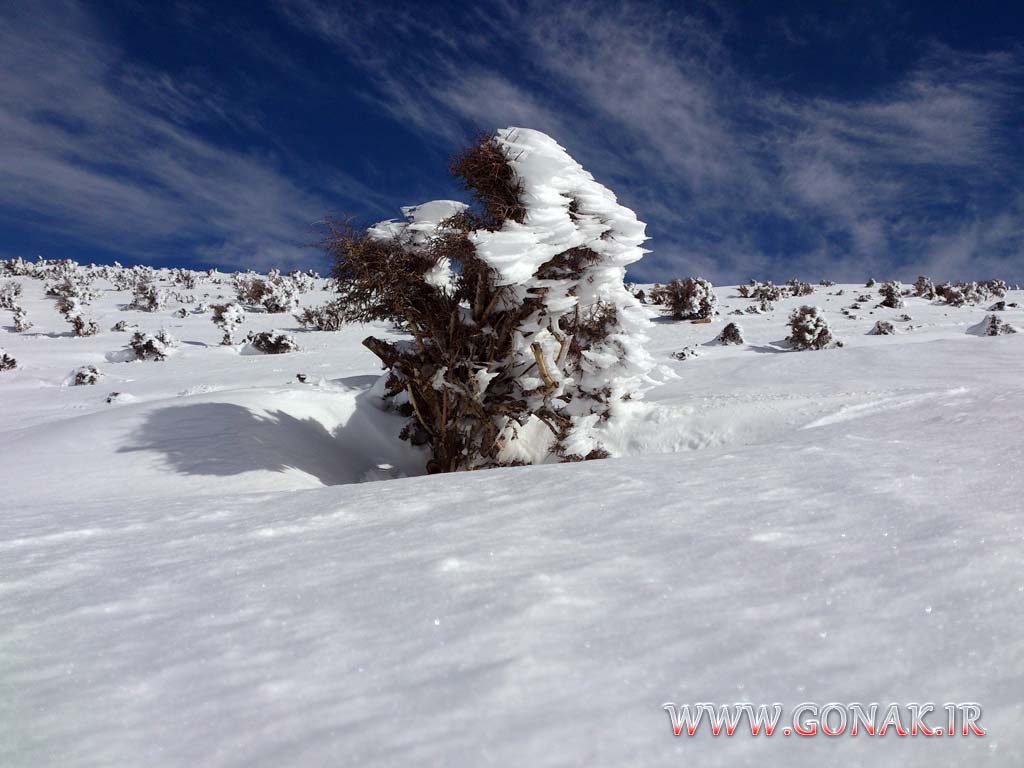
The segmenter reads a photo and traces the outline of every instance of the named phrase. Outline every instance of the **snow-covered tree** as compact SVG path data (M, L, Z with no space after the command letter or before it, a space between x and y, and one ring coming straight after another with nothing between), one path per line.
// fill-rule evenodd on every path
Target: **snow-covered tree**
M96 367L91 365L87 365L79 368L75 371L72 381L72 386L80 386L93 385L97 384L102 375Z
M891 281L883 284L879 290L883 298L880 306L896 309L904 307L902 295L902 286L900 282L896 281Z
M714 315L718 301L711 282L701 277L693 278L689 277L681 280L677 279L671 281L664 289L664 302L674 320L705 320L710 318Z
M332 301L316 307L305 307L301 313L294 315L295 319L305 328L309 330L326 331L339 331L344 324L344 308L340 301Z
M264 331L262 332L250 332L247 337L247 341L254 349L265 354L283 354L298 351L299 347L292 335L278 331Z
M21 283L11 282L0 284L0 309L13 311L18 305L18 300L22 293L23 288Z
M212 313L211 320L223 332L222 345L232 345L234 332L244 321L245 312L241 305L233 303L215 304L211 306Z
M738 324L734 322L729 322L723 329L716 339L720 343L724 345L741 345L745 343L744 341L742 327Z
M171 351L178 343L176 339L165 331L161 330L155 334L151 334L141 331L135 331L129 343L129 347L137 360L144 360L163 361Z
M790 335L787 339L793 348L800 350L812 349L819 350L838 344L832 334L831 329L821 309L817 307L805 305L793 311L789 320Z
M80 313L69 316L68 318L73 330L74 335L80 337L86 337L96 335L99 331L98 324L93 320Z
M453 160L451 168L480 204L478 211L449 200L405 208L405 220L383 222L362 233L340 224L327 237L346 320L398 320L410 334L410 342L390 342L370 337L364 342L385 364L387 397L409 420L402 437L431 448L431 472L607 456L604 433L617 419L622 401L641 396L652 362L642 346L646 318L636 298L624 287L625 267L643 256L644 225L546 134L512 127L483 138Z
M922 275L917 278L914 284L914 295L918 297L930 300L935 298L935 286L928 277Z
M0 347L0 372L14 370L17 366L17 361Z
M896 333L895 328L891 322L882 320L878 320L869 332L869 335L893 335Z
M814 290L813 286L810 283L793 278L786 282L790 295L797 297L805 296L813 294Z
M15 306L13 313L13 317L14 327L17 332L24 332L30 329L34 324L30 321L24 308L20 306Z
M132 308L148 312L154 312L162 310L165 306L167 302L166 292L160 288L152 281L144 281L136 284L133 290L133 299L129 306Z
M997 315L991 314L984 319L983 324L983 334L987 336L995 336L1013 334L1017 332L1017 329L1005 321Z

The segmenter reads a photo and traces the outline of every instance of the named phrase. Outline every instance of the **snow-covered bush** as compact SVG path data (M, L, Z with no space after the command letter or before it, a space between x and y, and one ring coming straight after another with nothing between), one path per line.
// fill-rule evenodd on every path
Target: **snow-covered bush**
M877 283L877 281L872 277L871 277L865 282L865 287L870 288L875 287Z
M880 306L896 309L904 307L902 295L903 288L899 281L891 281L883 284L879 290L883 298Z
M683 361L699 357L701 353L695 346L687 346L682 349L672 354L672 357L678 360Z
M832 287L836 284L834 281L826 279L819 280L819 285L823 287Z
M786 290L770 281L756 283L749 289L749 297L759 301L762 306L769 305L786 297Z
M713 315L717 306L717 297L710 282L702 277L688 278L682 279L673 279L665 288L665 297L663 302L667 307L673 319L680 320L703 320L710 319Z
M299 293L307 293L315 289L317 276L315 272L311 271L304 272L297 270L293 270L286 275L288 279Z
M880 320L878 320L869 332L869 335L893 335L896 333L895 328L891 322Z
M96 335L99 331L98 323L80 313L68 316L68 320L72 327L74 335L80 337L86 337Z
M133 297L132 301L129 305L130 308L148 312L154 312L162 310L165 306L167 302L166 293L153 282L149 281L145 281L137 283L133 290Z
M340 301L332 301L316 307L307 307L293 317L305 328L309 330L326 331L339 331L344 324L344 311Z
M1001 311L1005 311L1008 303L1004 300L999 300L988 307L987 311L992 312Z
M277 275L275 279L264 280L264 290L260 302L267 313L283 313L293 311L299 305L299 291L289 278Z
M810 283L794 278L786 282L791 296L799 297L813 294L814 290Z
M186 269L176 269L173 273L173 279L175 283L180 285L187 290L192 290L197 287L199 280L199 273L194 272Z
M123 320L119 320L109 329L113 332L124 332L128 330L128 325L127 321Z
M81 367L75 371L72 381L73 386L95 385L102 375L96 367L91 365Z
M10 282L8 283L0 284L0 309L14 311L18 304L18 300L22 293L22 283Z
M935 298L935 286L928 277L922 275L917 278L914 284L913 288L915 296L926 299L931 300Z
M17 361L3 350L0 348L0 371L7 371L14 370L17 366Z
M173 348L177 346L177 340L165 331L161 330L155 334L139 331L134 333L129 343L129 347L137 360L144 360L163 361Z
M984 281L983 285L985 290L992 296L999 298L1003 297L1008 289L1006 281L999 279Z
M265 331L263 332L250 332L247 337L247 342L257 351L267 354L282 354L297 351L298 346L293 336L279 331Z
M1013 334L1017 332L1017 329L1005 321L997 315L993 314L986 317L983 323L983 335L988 336L995 336Z
M806 305L792 311L789 321L790 334L787 340L795 349L804 350L808 349L819 350L838 344L832 334L831 329L821 309L816 307Z
M244 321L244 310L241 305L233 303L211 305L212 314L211 320L223 332L222 345L232 345L234 332Z
M625 267L643 256L644 226L550 137L533 130L509 128L482 138L451 162L451 170L480 203L479 211L454 201L437 201L404 209L405 220L382 222L363 233L341 224L331 231L325 244L336 261L334 276L346 322L397 319L411 335L411 341L389 342L371 337L363 342L386 366L386 396L409 420L402 437L431 448L430 472L605 457L604 432L618 418L621 401L641 396L652 363L642 346L646 315L624 284Z
M289 312L298 306L300 290L292 279L281 275L278 270L271 270L265 279L253 273L236 273L233 279L238 302L252 306L260 305L269 313L278 313Z
M0 260L0 275L16 277L33 277L35 274L35 265L20 257L15 257L10 259Z
M52 268L48 273L53 281L47 284L45 289L46 295L59 299L74 299L83 304L87 304L97 298L98 294L91 286L91 277L72 262L69 264L61 262L58 266Z
M730 322L725 326L715 340L724 345L741 345L745 343L744 341L742 327L734 322Z
M29 319L25 310L20 306L15 306L13 313L13 317L14 327L17 332L24 332L30 329L34 325Z

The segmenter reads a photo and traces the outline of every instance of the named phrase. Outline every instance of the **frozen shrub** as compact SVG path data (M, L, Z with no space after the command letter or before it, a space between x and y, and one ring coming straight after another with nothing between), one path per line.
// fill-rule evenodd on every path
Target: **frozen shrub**
M902 285L897 281L891 281L883 284L880 289L883 300L880 304L880 306L896 309L904 307L902 295Z
M729 322L723 329L716 339L719 343L726 345L740 345L744 344L743 334L741 326L734 322Z
M254 306L261 306L269 313L280 313L292 311L298 304L299 289L291 279L282 275L276 270L271 270L266 279L260 277L254 273L236 274L233 279L238 301L243 304Z
M17 361L11 356L1 349L0 350L0 371L7 371L14 370L17 366Z
M252 332L247 336L247 340L254 349L266 354L282 354L297 351L299 347L291 335L277 331L265 331L263 332Z
M787 281L787 285L791 295L797 297L805 296L813 294L814 288L807 282L794 279Z
M186 318L189 314L187 308L182 307L174 312L174 316L180 319Z
M913 318L908 314L904 313L897 318L896 319L903 322L909 322L913 320Z
M96 322L87 318L82 314L77 314L67 317L72 327L74 335L80 337L86 337L95 335L99 332L99 328Z
M269 279L263 283L265 287L260 303L268 313L279 313L290 312L298 306L299 300L299 292L295 285L289 278L278 275L273 279Z
M343 309L339 301L333 301L316 307L304 308L301 313L294 315L297 322L308 330L327 331L339 331L344 324Z
M991 305L988 309L989 312L1004 311L1006 310L1007 304L1005 300L1000 300Z
M915 296L930 300L934 299L936 295L935 288L931 280L927 277L922 275L918 277L913 286Z
M251 305L255 305L259 304L263 294L263 281L256 273L252 272L241 273L235 272L232 277L232 282L238 301L243 304Z
M834 281L826 279L822 279L824 280L819 281L819 285L823 287L831 287L835 285Z
M9 259L0 261L0 275L6 275L16 277L34 277L35 268L33 264L20 257L16 257Z
M753 286L749 292L751 298L758 300L761 304L763 308L766 303L770 309L772 304L786 297L786 292L782 287L774 285L770 280Z
M877 283L877 281L872 277L867 280L865 284L865 287L870 288L874 287Z
M165 292L158 287L155 283L148 281L138 283L134 288L133 293L133 299L129 306L134 309L149 312L154 312L162 310L166 304L167 300Z
M75 386L96 385L101 376L101 374L95 366L87 365L76 370L71 384Z
M650 290L648 297L649 303L657 305L664 305L668 303L668 295L666 287L659 284L655 283Z
M59 299L64 298L75 299L84 304L88 304L98 296L97 292L91 288L92 276L73 261L65 260L57 262L47 262L48 266L42 271L44 278L49 281L45 289L46 295Z
M129 343L129 347L137 360L144 360L163 361L170 352L177 344L177 340L165 331L162 330L155 334L151 334L141 331L135 331Z
M809 349L820 350L837 344L826 319L819 308L805 305L793 311L789 320L790 335L787 340L795 349L804 350Z
M692 346L687 346L673 354L672 357L678 360L683 361L698 357L701 355L698 349Z
M680 320L703 320L710 319L715 312L717 304L717 297L710 282L702 277L672 280L665 288L665 303L673 319Z
M233 303L211 305L212 314L211 321L223 331L222 345L232 345L234 332L244 321L244 310L239 304Z
M173 275L173 279L175 283L180 285L187 290L192 290L197 287L199 280L198 274L190 270L182 269L175 269Z
M856 299L857 302L862 303L866 303L872 301L872 296L869 294L860 294Z
M121 320L116 322L114 326L110 327L112 332L124 332L128 330L128 325L125 320Z
M14 327L17 332L24 332L30 329L34 325L28 318L26 311L21 306L17 306L14 308L13 317Z
M996 279L986 281L982 284L985 291L992 296L999 298L1003 297L1008 289L1007 283L1004 280Z
M400 320L412 339L392 343L371 337L363 342L386 366L386 399L409 419L402 437L430 448L429 472L605 457L605 431L618 420L622 401L641 396L652 362L642 347L645 312L624 284L626 266L643 256L644 226L549 136L531 130L511 128L483 137L452 161L451 169L480 204L477 210L455 201L436 201L404 209L405 220L382 222L363 233L342 225L328 235L326 246L337 262L334 273L346 321Z
M988 336L995 336L1013 334L1017 332L1016 328L1002 320L998 315L994 314L987 316L983 324L983 335Z
M875 323L873 328L869 331L869 335L894 335L896 332L894 327L891 322L880 320Z
M14 310L18 304L18 299L22 293L22 284L11 282L0 285L0 309L9 310Z
M294 270L288 273L287 277L298 293L307 293L315 289L316 280L318 276L311 270L307 272L302 272L298 270Z

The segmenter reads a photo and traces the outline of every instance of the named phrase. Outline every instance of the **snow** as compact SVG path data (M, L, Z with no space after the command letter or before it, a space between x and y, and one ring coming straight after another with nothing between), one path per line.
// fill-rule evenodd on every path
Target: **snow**
M15 334L6 311L0 314L0 344L20 365L0 377L0 766L524 765L1017 766L1024 764L1024 556L1024 473L1024 334L976 337L987 303L956 308L907 296L903 310L877 309L878 291L845 285L778 302L770 313L742 316L745 345L714 344L731 311L751 304L729 287L717 287L720 315L709 325L672 322L644 309L648 352L672 373L627 409L604 440L617 459L426 477L422 453L395 438L403 420L376 408L377 361L359 342L367 335L400 337L386 326L305 332L287 315L247 312L240 333L276 328L296 335L298 353L250 356L224 345L209 313L175 317L177 302L153 313L122 309L132 294L107 285L85 311L102 328L98 336L75 339L37 280L21 278L31 330ZM988 737L945 739L672 737L664 702L978 701ZM804 303L821 307L843 349L791 352L784 343L789 312ZM151 334L163 328L181 341L176 354L162 362L110 362L132 335L107 330L122 318ZM71 372L93 364L104 374L96 386L64 386ZM203 301L233 301L231 287L203 283L190 292ZM839 312L865 291L876 297L852 320ZM880 318L899 328L895 336L867 335ZM1024 311L1012 307L999 316L1024 328ZM300 297L305 307L331 298L320 290ZM678 362L670 355L689 345L701 356ZM1006 302L1024 302L1024 291L1008 291Z

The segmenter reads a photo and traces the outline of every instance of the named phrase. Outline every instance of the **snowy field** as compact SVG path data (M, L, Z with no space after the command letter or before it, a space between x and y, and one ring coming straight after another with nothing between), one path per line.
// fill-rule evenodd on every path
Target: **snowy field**
M175 314L232 289L201 282L192 301L150 313L124 309L132 295L100 281L101 296L85 309L102 331L76 339L37 279L2 279L22 283L31 330L14 333L8 311L0 312L0 346L19 363L0 377L0 766L569 766L1024 766L1024 333L991 338L977 335L988 304L959 307L908 297L904 309L875 308L879 294L860 285L816 286L814 296L784 299L768 314L730 316L752 302L718 286L720 315L709 325L666 321L652 308L648 349L662 367L655 386L615 434L613 460L421 477L425 455L396 439L402 420L381 410L371 389L380 367L361 339L396 334L383 326L304 332L288 314L247 313L242 332L275 328L293 333L300 351L282 355L253 354L245 345L223 346L209 314ZM673 737L663 702L976 702L984 707L984 738ZM821 306L843 348L795 353L784 345L788 312L804 303ZM109 331L118 320L173 334L181 343L164 362L122 362L130 333ZM709 343L731 319L743 325L745 345ZM94 386L69 386L72 373L91 364L103 375ZM839 312L865 291L875 297L851 318ZM1024 310L1010 307L999 316L1024 331ZM878 319L894 323L895 336L867 335ZM301 297L305 307L331 298L320 289ZM680 361L671 355L689 345L699 355ZM1024 304L1024 291L1009 291L1004 301Z

